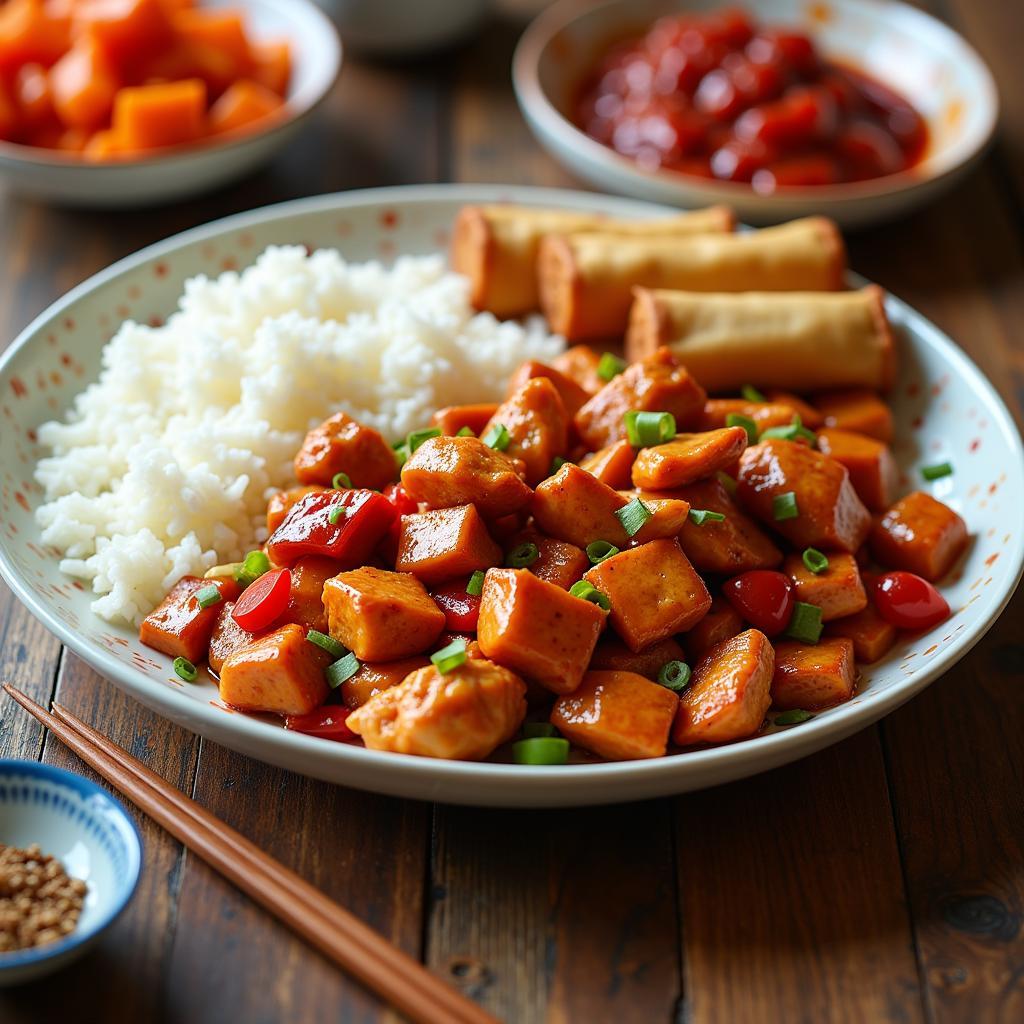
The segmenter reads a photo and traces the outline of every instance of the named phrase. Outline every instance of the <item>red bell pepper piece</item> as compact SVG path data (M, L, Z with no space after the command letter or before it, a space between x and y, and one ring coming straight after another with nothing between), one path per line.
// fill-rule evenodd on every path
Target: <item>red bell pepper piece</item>
M285 728L321 738L338 741L345 741L357 738L347 726L346 720L350 712L349 708L336 705L325 705L303 715L285 716Z
M431 595L446 617L446 627L449 631L466 633L476 632L478 622L481 600L480 596L466 593L467 579L446 584L434 590Z
M289 569L283 568L264 573L248 586L236 602L231 614L236 623L243 629L249 632L257 632L270 626L284 613L289 601L291 582L291 573Z
M294 505L266 543L266 554L277 565L291 565L304 556L317 555L333 559L346 567L354 568L365 564L376 546L398 520L398 513L394 505L380 493L364 489L348 489L310 493Z
M382 493L384 497L394 505L399 515L413 514L419 511L419 504L411 498L401 483L391 483L384 488Z

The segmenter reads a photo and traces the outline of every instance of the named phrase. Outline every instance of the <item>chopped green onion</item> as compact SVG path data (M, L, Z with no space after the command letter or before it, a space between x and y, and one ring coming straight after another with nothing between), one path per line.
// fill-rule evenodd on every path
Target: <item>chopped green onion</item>
M466 587L466 594L473 596L481 596L486 573L480 570L474 571Z
M409 457L409 451L404 441L393 447L398 471L403 468Z
M816 644L820 638L823 629L821 609L815 605L804 602L796 601L794 607L793 614L786 632L787 636L793 639L812 644Z
M255 550L247 553L241 565L234 574L235 581L244 588L248 586L261 576L270 570L270 560L264 552L259 550Z
M706 521L717 522L725 521L726 517L723 513L711 510L697 509L691 508L688 512L688 516L691 522L698 526L703 525Z
M510 551L506 558L506 566L513 568L526 568L535 562L540 555L539 548L534 543L526 542L519 545Z
M411 432L407 436L406 441L410 455L414 453L424 442L432 438L441 436L441 427L433 427Z
M741 387L741 395L746 401L754 403L763 403L767 401L766 396L754 386L748 384Z
M621 549L607 541L601 540L593 542L587 546L586 553L592 565L596 565L613 556L619 553Z
M802 561L806 568L813 574L818 575L826 571L829 566L829 561L826 555L822 552L812 547L807 547L802 554Z
M670 660L663 665L657 674L657 681L660 685L677 692L684 690L689 684L691 677L691 669L686 663L678 660Z
M339 472L332 477L332 487L335 489L352 489L353 485L350 477L345 472Z
M355 654L350 652L328 666L326 672L326 677L328 684L332 689L336 688L356 674L360 669L361 665Z
M202 588L195 592L195 597L199 605L200 609L205 609L219 603L223 600L222 594L217 586L211 584Z
M774 521L782 521L799 517L799 510L796 497L795 492L789 491L774 496L772 500L772 512Z
M921 470L921 474L924 479L930 481L938 479L953 474L953 468L951 463L947 462L923 467Z
M628 364L625 360L609 352L605 352L599 360L596 372L601 379L607 382L612 380L616 376L620 374L627 368Z
M483 443L495 450L504 452L508 449L511 439L507 428L502 423L496 423L488 429L482 438Z
M737 480L723 471L718 471L715 476L730 495L735 495L737 488Z
M347 516L347 510L344 506L338 505L331 509L328 516L328 520L331 525L336 525Z
M187 682L194 682L198 675L198 672L195 666L187 659L183 657L175 657L172 667L176 675Z
M441 674L447 674L467 661L466 639L460 637L454 640L443 648L430 656L433 664Z
M611 605L609 598L605 594L598 590L588 581L584 580L580 580L569 589L569 594L580 599L596 604L605 611L610 611Z
M742 427L746 431L748 439L748 444L756 444L758 440L758 428L756 423L751 417L736 413L729 413L726 417L726 427Z
M549 475L553 475L557 473L562 466L565 465L568 460L560 456L555 456L552 461Z
M528 739L536 738L557 737L557 730L550 722L528 722L523 725L522 730L523 736Z
M634 498L625 506L615 511L615 515L622 525L628 536L632 537L636 535L653 515L649 507L639 498Z
M630 445L635 448L649 447L663 444L673 439L676 433L675 417L670 412L643 412L632 410L624 413L624 420Z
M474 437L476 436L473 430L468 426L464 424L457 432L455 436L462 437Z
M797 413L791 423L787 425L768 428L761 433L762 438L794 440L802 437L813 447L817 441L817 436L814 432L803 426L801 418Z
M332 637L319 631L311 629L307 634L306 639L315 645L321 648L336 659L340 659L349 653L346 648Z
M565 765L568 759L569 745L568 741L559 737L534 737L521 740L513 744L513 757L516 764L529 765Z
M778 714L774 719L774 724L784 726L796 725L810 720L815 716L811 713L801 709L794 709Z

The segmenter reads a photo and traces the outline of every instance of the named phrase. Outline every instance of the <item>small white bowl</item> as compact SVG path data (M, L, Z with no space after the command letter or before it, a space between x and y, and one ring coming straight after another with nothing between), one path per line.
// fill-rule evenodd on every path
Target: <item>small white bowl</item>
M727 203L744 221L765 224L812 214L826 214L848 228L893 218L931 200L961 177L984 150L998 122L998 97L993 77L976 51L955 32L927 14L895 0L749 0L744 4L759 24L792 26L807 30L827 57L861 69L907 98L927 121L930 139L924 159L909 171L859 183L780 189L771 196L758 195L748 184L723 182L670 170L643 171L632 161L587 136L566 116L582 78L610 41L643 32L658 16L679 11L679 5L665 0L608 0L595 6L575 0L561 0L534 21L522 37L513 58L513 82L522 112L537 138L567 169L599 188L640 198L687 207ZM720 0L689 0L687 10L708 11L721 6Z
M23 983L58 970L85 953L124 909L135 890L140 871L142 848L138 832L122 805L96 784L70 771L33 761L0 759L0 843L24 848L34 844L61 861L68 875L86 881L87 891L82 912L75 930L65 938L53 943L16 952L0 953L0 987Z
M270 121L265 129L222 141L211 140L138 159L94 163L76 155L0 141L0 176L18 193L80 207L128 208L175 200L209 190L240 177L265 162L291 139L329 92L338 75L342 57L341 44L333 24L311 0L204 0L203 7L243 9L248 29L255 38L288 38L292 49L292 76L283 116Z

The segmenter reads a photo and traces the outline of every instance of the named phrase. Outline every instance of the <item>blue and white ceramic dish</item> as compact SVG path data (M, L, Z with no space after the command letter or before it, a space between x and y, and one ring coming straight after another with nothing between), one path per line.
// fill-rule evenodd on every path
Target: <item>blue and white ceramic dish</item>
M142 845L136 828L122 805L96 784L70 771L32 761L0 759L0 843L24 848L34 844L60 860L68 874L86 882L87 892L77 928L67 937L51 944L11 953L0 953L0 987L29 981L59 969L86 952L126 906L135 889L140 872Z

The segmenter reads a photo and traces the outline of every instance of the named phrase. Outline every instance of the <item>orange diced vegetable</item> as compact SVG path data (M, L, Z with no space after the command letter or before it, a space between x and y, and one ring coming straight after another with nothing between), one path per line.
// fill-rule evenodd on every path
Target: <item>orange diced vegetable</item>
M875 392L865 389L851 389L822 394L814 397L814 404L822 415L825 426L865 434L887 443L892 440L893 430L892 412L889 407Z
M730 604L716 595L707 613L698 623L685 634L686 649L693 660L698 660L713 647L743 632L746 627L744 620Z
M436 411L431 418L431 424L440 427L443 434L452 436L458 434L459 430L468 427L476 436L480 435L499 407L494 403L479 403L470 405L450 406Z
M20 67L15 78L15 90L21 119L24 125L31 130L41 127L57 127L48 74L42 64L30 63Z
M747 446L748 437L744 428L736 426L694 434L680 434L667 443L639 450L632 467L632 481L635 487L654 489L674 488L706 478L733 465Z
M897 636L896 627L882 618L871 600L861 612L829 622L825 630L827 636L848 637L854 643L854 650L857 661L869 664L881 659L894 646Z
M296 479L303 484L319 484L329 488L339 471L347 474L353 487L380 490L395 479L398 473L394 452L379 432L361 423L344 413L339 412L308 432L294 460Z
M548 377L532 377L499 406L481 434L481 438L487 438L488 431L501 425L505 427L509 436L509 443L505 451L508 456L522 460L526 467L526 482L534 486L549 475L555 457L564 455L568 446L569 417L558 390Z
M110 129L103 129L88 136L82 151L86 159L98 162L128 156L130 151L125 150L115 132Z
M76 35L90 33L116 67L123 70L139 64L171 41L173 33L170 16L163 0L77 0L73 10L73 28Z
M868 600L856 559L852 554L832 552L828 554L828 567L819 574L812 573L804 563L801 555L793 554L787 556L782 570L792 578L797 600L819 607L822 621L828 621L857 613L866 607Z
M827 427L818 433L818 449L847 468L851 483L866 507L873 511L883 511L891 502L897 485L898 471L890 450L885 443L863 434Z
M552 360L552 365L563 374L574 381L587 393L592 396L598 393L606 383L597 372L601 356L593 349L586 345L574 345Z
M576 691L559 697L551 713L551 721L562 734L576 745L610 760L622 760L658 757L666 753L668 737L678 706L678 698L675 693L635 673L627 671L588 671Z
M690 686L683 692L672 733L673 741L680 746L708 743L725 743L751 736L760 729L771 702L770 691L774 667L774 651L768 639L758 630L750 629L717 645L707 652L694 669Z
M281 109L284 103L279 96L260 84L246 79L241 79L231 84L213 104L209 110L208 124L211 134L226 133L248 128Z
M106 122L113 107L120 83L106 55L91 34L77 40L52 67L49 74L53 105L57 115L65 126L96 130Z
M212 585L219 590L224 601L237 599L239 586L230 579L208 579L192 576L184 576L172 588L158 607L143 619L139 633L141 642L171 657L182 657L196 664L206 656L210 638L220 611L219 602L203 609L195 597L196 592Z
M11 73L22 64L37 63L49 68L70 46L70 22L67 16L53 10L39 0L8 0L0 8L0 72Z
M661 640L691 628L704 616L711 604L711 598L703 581L694 569L675 540L662 539L653 541L615 555L588 570L583 578L608 597L611 605L610 624L632 650L637 652Z
M17 103L11 91L5 85L0 79L0 139L7 140L13 140L17 134L20 124L20 116Z
M541 377L549 379L558 392L568 416L572 417L591 396L577 382L557 369L537 361L527 361L520 366L509 380L507 393L511 396L529 380Z
M606 613L593 603L572 596L557 586L535 576L527 570L492 569L487 572L482 592L478 628L478 641L485 656L536 681L555 693L570 693L579 685L605 622Z
M172 22L177 40L182 44L192 60L195 74L204 80L212 96L219 96L233 81L252 74L253 58L245 32L243 16L240 12L230 10L186 9L172 14Z
M612 444L588 456L579 462L580 467L608 486L617 490L629 488L631 484L631 472L636 452L625 438Z
M397 571L411 573L426 584L436 584L501 564L502 551L488 533L487 528L473 504L434 510L402 516L397 556L395 567Z
M966 548L968 537L966 525L961 517L946 505L923 492L917 491L907 495L898 501L876 521L871 531L870 540L872 555L887 568L907 570L934 582L944 577Z
M842 637L822 638L816 645L807 645L791 641L778 642L775 646L775 664L771 690L772 706L781 709L816 710L844 702L853 695L856 678L853 641Z
M219 689L221 700L232 707L251 712L268 712L283 715L297 715L309 713L324 703L329 693L325 672L332 658L328 653L306 639L306 629L296 624L289 624L255 639L251 643L229 655L221 666Z
M341 684L340 691L343 703L349 708L354 709L363 705L373 696L400 683L410 674L431 664L426 656L414 656L389 662L362 662L357 673Z
M193 141L201 137L205 131L206 87L200 79L193 78L175 82L124 88L118 90L114 101L113 130L124 145L135 150L151 150Z
M637 652L633 652L614 634L607 634L600 639L591 659L590 666L591 670L605 670L635 673L649 679L656 679L661 668L669 661L685 661L685 653L676 639L670 637L654 643Z
M261 40L251 43L251 49L254 63L253 72L254 79L264 86L283 98L287 93L292 71L290 43L286 40Z

